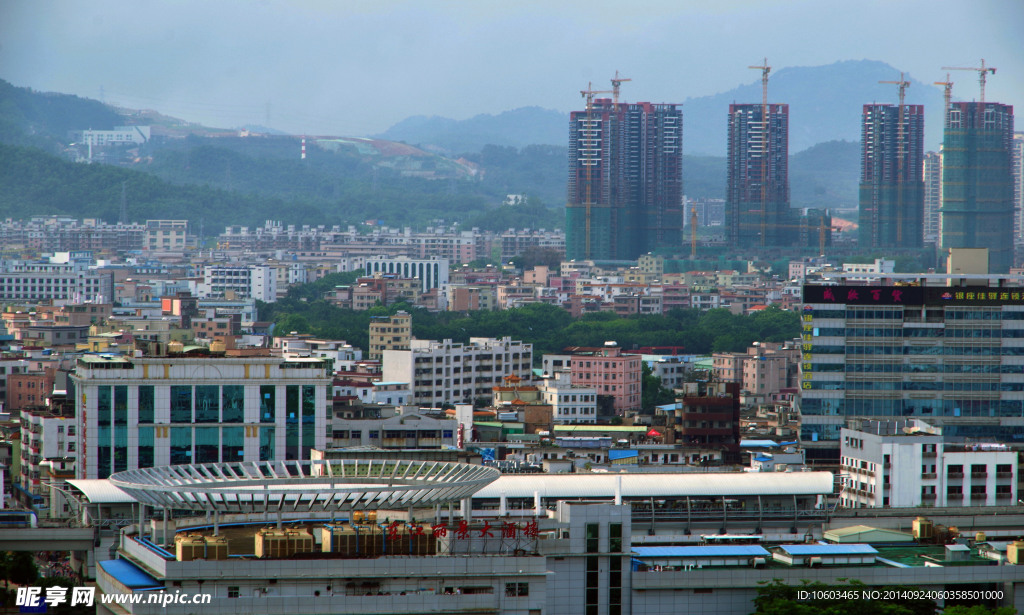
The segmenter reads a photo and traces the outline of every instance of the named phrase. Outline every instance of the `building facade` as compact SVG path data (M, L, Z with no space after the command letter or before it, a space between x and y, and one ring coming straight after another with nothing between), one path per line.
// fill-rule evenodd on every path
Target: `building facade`
M1014 238L1016 244L1024 243L1024 132L1014 132L1012 145L1013 149L1013 155L1012 160L1013 168L1014 194Z
M596 389L598 395L609 396L614 400L615 414L620 415L639 410L641 406L641 390L642 358L638 355L624 355L621 350L613 341L603 347L595 348L573 348L570 364L571 381L574 386L589 387Z
M383 350L383 380L395 382L411 382L413 386L413 403L423 406L440 406L446 403L472 403L477 397L491 397L493 387L501 384L505 376L514 375L527 382L532 381L532 345L506 337L500 339L488 338L471 338L468 344L457 343L450 340L411 340L410 350Z
M861 133L862 146L859 206L859 244L861 248L917 248L922 245L923 237L922 227L924 214L924 106L918 105L867 104L863 106Z
M801 420L801 438L805 443L830 442L835 446L846 421L854 417L876 418L887 417L924 418L944 428L945 436L982 438L999 442L1024 442L1024 340L1024 287L1001 287L999 278L990 278L990 286L803 286L800 396L797 401Z
M268 357L194 356L138 357L85 356L78 359L75 372L69 380L69 397L74 399L77 432L81 443L77 469L77 478L105 478L115 472L170 464L301 459L308 459L311 448L323 448L326 443L326 400L331 381L330 363L322 359L284 359Z
M942 436L941 432L918 420L872 421L862 421L856 429L841 429L841 473L847 477L840 498L840 505L848 507L909 507L930 506L943 507L1013 505L1017 503L1017 452L1009 449L1005 444L952 442Z
M0 301L21 301L34 303L52 301L59 304L76 303L108 303L112 300L114 289L113 275L108 272L101 272L91 269L91 253L85 252L79 253L71 252L54 255L48 261L33 262L16 260L0 261Z
M242 298L249 298L265 302L275 302L277 298L277 278L276 271L273 267L262 265L210 265L203 268L203 282L200 296L215 298L233 297Z
M942 180L942 152L927 152L924 157L923 166L924 188L924 202L923 239L925 243L938 243L941 237L941 230Z
M541 400L552 408L552 422L556 424L596 424L597 412L597 391L596 387L578 386L573 386L570 374L564 372L560 372L543 381L539 388Z
M682 111L677 104L615 103L610 99L596 99L589 110L571 112L570 122L568 200L566 212L566 259L633 260L640 255L660 247L681 246L683 223L682 196Z
M726 221L728 243L736 247L787 246L795 243L797 226L790 210L790 195L788 177L788 144L789 108L787 104L769 104L766 109L760 104L731 104L729 108L728 129Z
M150 251L184 251L188 238L188 220L147 220L143 249Z
M445 258L432 257L418 258L412 258L405 256L374 256L366 259L365 267L367 276L372 276L376 274L392 274L405 278L417 278L420 282L422 292L426 292L434 288L444 290L449 283L449 260Z
M404 311L398 311L395 315L384 317L372 317L369 326L369 337L368 360L381 360L384 350L409 350L412 337L411 330L411 315Z
M1012 149L1014 118L1012 106L996 103L977 103L953 102L947 112L943 150L942 248L988 248L990 252L989 270L993 273L1006 273L1013 264L1014 197L1012 167Z

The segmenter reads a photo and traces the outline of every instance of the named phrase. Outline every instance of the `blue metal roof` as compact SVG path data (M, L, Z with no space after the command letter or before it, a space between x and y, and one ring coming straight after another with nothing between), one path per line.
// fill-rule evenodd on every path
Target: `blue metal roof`
M769 552L759 545L729 545L727 546L678 546L656 547L633 547L632 552L640 558L699 557L740 557L769 556Z
M156 579L128 560L118 559L99 562L100 567L108 574L120 583L131 589L140 591L155 590L164 590L164 585Z
M609 460L613 461L621 459L637 457L639 456L638 450L630 449L608 449Z
M780 446L779 444L772 440L762 439L745 439L740 442L741 448L749 448L753 447L762 448L774 448Z
M877 550L867 544L830 544L826 545L818 544L795 544L791 545L780 545L780 549L791 555L808 555L812 556L825 555L849 555L878 554Z

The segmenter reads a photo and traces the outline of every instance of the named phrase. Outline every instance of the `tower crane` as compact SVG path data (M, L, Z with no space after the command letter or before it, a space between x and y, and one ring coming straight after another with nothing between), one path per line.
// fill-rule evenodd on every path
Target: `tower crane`
M620 76L618 70L616 70L614 77L611 79L614 105L614 109L618 110L620 89L622 83L633 79Z
M950 80L950 74L946 73L946 81L940 82L933 82L934 85L940 85L944 86L944 123L948 125L948 119L952 88L953 84Z
M583 130L581 154L585 172L584 196L585 214L585 259L592 258L591 249L592 208L593 204L592 195L592 167L594 163L593 158L597 148L598 135L593 120L593 103L594 95L599 94L616 93L612 91L600 91L592 89L592 83L588 82L588 89L579 91L586 100L586 124Z
M768 80L771 69L767 62L765 57L761 66L748 66L749 69L762 70L762 138L761 173L760 180L761 186L761 246L765 248L767 239L767 182L768 160L770 144L769 133L770 124L768 114Z
M904 145L904 129L905 113L904 104L906 88L912 84L904 79L904 72L900 72L900 81L879 81L880 84L898 84L898 95L899 105L898 109L897 178L897 243L902 243L903 206L902 201L904 182L904 158L905 154ZM878 216L877 205L876 203L875 218L877 222ZM877 232L877 228L872 230Z
M970 70L977 71L979 75L980 91L980 103L984 104L985 100L985 95L986 79L988 73L995 74L997 68L991 67L986 67L984 59L981 59L981 67L943 67L942 70Z

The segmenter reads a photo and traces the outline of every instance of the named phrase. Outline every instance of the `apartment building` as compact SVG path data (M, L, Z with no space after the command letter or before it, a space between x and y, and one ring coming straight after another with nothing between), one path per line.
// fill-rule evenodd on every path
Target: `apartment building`
M596 387L578 386L573 385L571 375L564 372L560 372L549 378L543 380L539 387L541 402L551 406L552 422L556 424L595 424L597 419L597 391Z
M446 403L471 403L478 397L490 397L494 386L500 384L505 376L512 374L526 381L532 380L532 345L504 337L499 339L489 338L470 338L468 345L448 340L410 340L410 350L383 350L383 381L413 382L413 402L422 406L439 406Z
M277 301L277 274L275 268L264 265L208 265L203 268L203 281L197 294L201 297L208 298L248 298L269 303Z
M108 303L112 300L114 283L112 274L108 272L99 272L92 269L92 253L84 251L57 253L42 261L32 261L12 260L0 261L0 301L36 303L51 301L55 303Z
M615 342L606 342L603 347L592 348L576 347L565 349L572 355L569 366L572 384L580 386L595 388L598 395L611 396L614 401L614 410L617 415L639 410L641 405L641 357L637 355L624 355Z
M372 360L381 360L384 350L409 350L412 337L411 330L411 324L412 318L410 314L404 311L399 311L393 315L385 317L372 317L369 326L369 342L367 359Z

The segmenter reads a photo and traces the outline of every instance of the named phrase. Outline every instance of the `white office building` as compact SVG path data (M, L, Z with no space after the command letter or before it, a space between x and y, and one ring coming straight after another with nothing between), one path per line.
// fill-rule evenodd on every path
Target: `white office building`
M203 268L203 282L197 289L199 296L210 298L224 298L232 295L236 298L249 298L269 303L277 300L277 272L275 268L264 265L211 265Z
M546 379L538 386L543 403L552 406L552 421L557 424L580 423L596 423L597 407L597 391L596 387L572 386L571 375L565 372L558 372L551 378Z
M413 403L425 406L439 406L445 403L472 403L476 397L491 397L493 387L501 384L505 376L514 374L526 383L532 380L532 345L506 337L500 339L488 338L471 338L468 344L457 343L450 340L411 340L411 350L383 350L383 380L394 382L413 382Z
M92 261L91 252L71 253L56 253L44 261L30 261L14 260L0 261L0 301L20 301L31 302L52 301L58 305L70 303L106 303L111 301L113 296L113 274L109 272L100 272L90 269Z
M943 507L1013 505L1017 502L1017 452L1002 444L955 442L943 437L941 428L934 427L920 420L911 419L896 421L864 420L858 429L841 429L841 474L846 478L839 504L848 507L908 507L930 506Z
M328 361L314 358L286 359L264 356L173 355L165 357L133 357L84 356L78 359L75 372L69 380L68 397L75 400L76 429L80 441L77 478L103 478L120 471L171 464L306 459L311 449L326 446L327 395L332 377Z
M374 256L366 259L365 264L366 276L372 276L377 273L386 274L392 274L402 278L415 278L421 280L421 291L426 292L434 288L445 290L449 283L449 260L445 258L434 257L422 258L413 258L405 256Z

